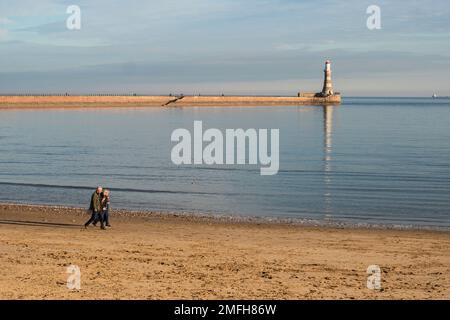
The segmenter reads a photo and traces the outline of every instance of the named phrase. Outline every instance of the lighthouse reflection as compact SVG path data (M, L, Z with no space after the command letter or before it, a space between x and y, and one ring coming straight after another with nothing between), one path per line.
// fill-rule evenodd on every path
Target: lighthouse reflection
M323 107L323 132L324 130L323 139L323 152L324 180L324 201L325 219L332 219L332 165L333 131L333 113L337 106L328 105Z

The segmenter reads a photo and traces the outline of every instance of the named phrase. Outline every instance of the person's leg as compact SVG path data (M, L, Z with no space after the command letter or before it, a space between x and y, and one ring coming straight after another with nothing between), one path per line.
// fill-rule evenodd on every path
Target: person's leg
M109 220L109 210L105 210L104 213L104 221L106 226L109 227L110 227Z
M95 216L93 223L94 227L95 225L96 227L99 220L99 216L98 212Z
M104 213L102 212L100 213L99 214L99 220L101 225L101 229L105 229L104 220Z
M95 221L97 214L94 212L92 212L90 219L86 222L84 226L87 227L89 226L89 224Z
M100 220L100 214L101 213L97 212L94 214L93 220L93 224L95 227Z

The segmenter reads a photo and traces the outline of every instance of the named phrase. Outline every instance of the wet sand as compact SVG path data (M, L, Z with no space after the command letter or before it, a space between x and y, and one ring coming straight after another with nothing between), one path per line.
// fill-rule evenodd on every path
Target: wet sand
M0 205L0 299L325 299L450 299L450 233L433 231L366 229L346 229L266 223L238 222L153 213L145 216L129 213L112 214L112 228L104 231L92 226L85 230L81 225L90 217L84 210L34 206ZM66 267L72 264L79 266L81 273L81 290L70 291L67 287ZM367 266L380 265L382 290L370 290L366 288Z

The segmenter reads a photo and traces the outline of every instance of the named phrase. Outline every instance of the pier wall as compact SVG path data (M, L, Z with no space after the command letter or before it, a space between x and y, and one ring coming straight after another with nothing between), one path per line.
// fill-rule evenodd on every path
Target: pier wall
M42 96L38 95L32 96L0 96L0 108L29 107L29 108L50 107L117 107L150 106L223 106L268 105L306 105L338 104L342 101L340 95L324 97L308 97L286 96L184 96L180 97L172 96L91 96Z

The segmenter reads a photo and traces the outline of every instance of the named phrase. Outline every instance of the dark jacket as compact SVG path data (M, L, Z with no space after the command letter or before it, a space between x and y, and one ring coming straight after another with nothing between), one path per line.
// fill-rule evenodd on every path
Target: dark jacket
M91 197L90 210L92 210L96 212L101 212L101 195L96 192L94 192Z

